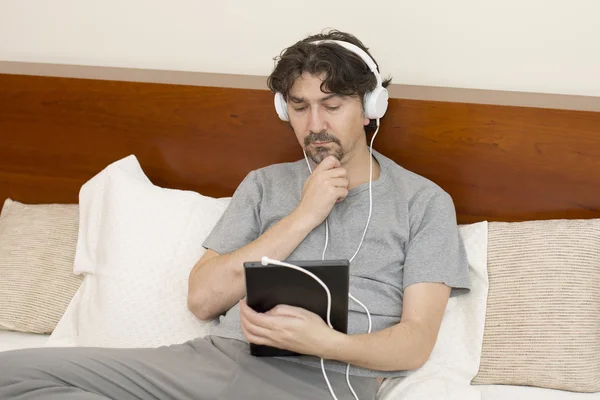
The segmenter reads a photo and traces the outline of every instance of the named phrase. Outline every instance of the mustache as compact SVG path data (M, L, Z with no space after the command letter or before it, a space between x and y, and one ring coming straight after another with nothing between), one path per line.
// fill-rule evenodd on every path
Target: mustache
M339 139L333 135L332 135L325 131L322 131L317 133L313 132L310 132L310 133L304 140L305 147L312 143L317 142L327 142L327 141L336 143L337 145L341 146L341 143Z

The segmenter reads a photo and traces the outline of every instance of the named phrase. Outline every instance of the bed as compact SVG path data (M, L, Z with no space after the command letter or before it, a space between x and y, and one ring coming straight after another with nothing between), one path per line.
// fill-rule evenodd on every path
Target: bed
M12 331L0 331L0 351L5 351L26 348L43 347L46 343L50 335L28 333Z
M167 71L151 71L19 63L0 63L0 199L9 198L27 204L57 203L74 204L78 202L81 186L109 164L134 153L153 184L176 189L193 191L217 198L229 197L249 171L278 162L293 161L302 156L290 128L276 117L271 94L258 77L234 77ZM600 106L589 98L586 111L568 108L582 108L582 98L562 99L560 104L551 96L543 97L534 107L527 103L531 98L514 94L508 104L501 94L471 92L471 99L439 95L446 92L432 90L421 97L404 95L401 87L395 87L374 147L403 166L436 182L454 198L459 224L472 224L482 221L513 222L533 220L588 220L600 218ZM506 385L481 385L481 400L530 399L570 400L600 398L600 394ZM49 336L0 330L0 350L44 346Z

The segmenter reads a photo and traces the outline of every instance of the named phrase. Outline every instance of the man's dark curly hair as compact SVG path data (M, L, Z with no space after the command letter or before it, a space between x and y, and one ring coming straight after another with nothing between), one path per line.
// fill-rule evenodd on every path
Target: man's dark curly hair
M361 57L350 51L334 43L311 44L311 42L322 40L336 40L349 42L359 47L369 54L368 50L361 41L351 34L335 30L331 30L327 32L310 36L283 50L279 57L274 58L277 64L267 81L268 86L273 93L281 92L286 100L290 90L296 79L306 72L315 75L323 75L324 79L321 85L321 90L326 93L333 93L344 96L358 96L362 101L365 93L373 90L377 84L376 78ZM366 133L373 133L376 121L372 120L365 128ZM382 82L384 87L388 86L392 79L387 79Z

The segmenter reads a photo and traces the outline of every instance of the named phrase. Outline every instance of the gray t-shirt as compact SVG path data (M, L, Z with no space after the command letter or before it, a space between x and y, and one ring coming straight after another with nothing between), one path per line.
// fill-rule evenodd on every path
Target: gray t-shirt
M373 210L367 233L358 254L350 265L350 293L368 307L372 317L372 332L400 323L404 290L411 284L422 282L442 282L453 288L451 296L469 290L470 286L465 249L459 235L453 202L450 196L433 182L403 168L378 152L372 151L381 168L380 177L372 183ZM250 243L296 208L301 199L303 185L310 173L304 159L296 162L272 165L249 173L235 192L229 206L203 245L221 254L229 253ZM325 259L350 259L358 247L369 214L369 183L350 189L347 199L335 205L329 217L329 240ZM320 260L325 242L325 222L308 235L287 260ZM211 335L247 341L240 327L239 304L221 316ZM365 311L354 300L349 300L348 334L367 333L368 321ZM351 367L350 374L365 376L402 376L404 371L387 372ZM284 359L320 367L320 359L310 356L284 357ZM326 359L325 364L327 370L345 373L346 364Z

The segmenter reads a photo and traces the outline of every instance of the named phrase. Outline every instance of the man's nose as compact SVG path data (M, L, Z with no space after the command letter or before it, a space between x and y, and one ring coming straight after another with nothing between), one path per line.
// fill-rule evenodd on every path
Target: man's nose
M309 130L312 132L319 132L323 131L327 129L325 116L324 116L320 107L312 107L310 113Z

